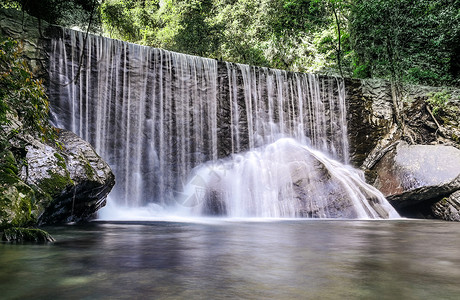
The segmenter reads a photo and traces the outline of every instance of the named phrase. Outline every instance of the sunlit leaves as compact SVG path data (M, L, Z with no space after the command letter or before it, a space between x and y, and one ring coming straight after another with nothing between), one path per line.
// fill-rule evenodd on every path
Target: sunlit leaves
M26 10L68 26L65 20L84 19L76 16L89 11L96 3L105 34L111 37L174 51L237 62L297 71L317 72L359 77L381 77L415 83L435 84L446 83L460 85L460 1L448 0L369 0L365 1L351 0L129 0L44 0L40 1L27 1ZM6 0L3 5L16 5L23 0Z
M130 41L133 42L140 42L148 38L154 31L158 27L157 12L159 8L159 0L147 0L143 1L135 0L106 0L100 6L100 14L105 31L112 37Z

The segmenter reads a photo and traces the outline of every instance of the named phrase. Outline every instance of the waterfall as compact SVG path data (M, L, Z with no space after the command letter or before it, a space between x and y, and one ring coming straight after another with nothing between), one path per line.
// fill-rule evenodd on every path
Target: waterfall
M289 138L282 138L271 144L228 158L200 165L192 172L192 176L178 200L182 206L188 207L197 215L222 215L234 217L304 217L327 218L391 218L399 216L377 189L365 183L361 172L330 158L323 153Z
M106 38L89 34L86 40L84 33L63 28L59 35L52 39L50 47L50 70L49 91L51 106L51 121L54 126L71 130L92 144L96 150L111 166L115 174L117 182L111 194L111 200L121 205L137 207L152 203L171 205L177 202L178 195L183 195L191 174L204 164L216 163L239 153L255 151L286 137L292 138L299 143L328 154L332 158L347 163L349 159L346 120L345 88L343 80L339 78L297 73L225 62L167 51Z
M151 202L166 203L172 199L174 190L195 166L208 160L217 159L217 61L162 50L89 35L86 47L83 47L84 33L65 29L62 36L52 41L50 55L50 91L52 122L55 126L71 130L90 142L96 150L111 166L118 181L111 196L120 204L136 206Z

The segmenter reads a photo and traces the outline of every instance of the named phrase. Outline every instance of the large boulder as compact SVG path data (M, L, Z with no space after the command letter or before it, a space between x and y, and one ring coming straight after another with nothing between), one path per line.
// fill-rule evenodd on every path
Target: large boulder
M12 124L2 129L7 139L2 141L2 148L0 152L0 229L12 227L26 227L47 224L77 222L89 219L100 208L105 205L107 195L110 191L114 184L114 176L109 166L100 158L89 144L71 132L61 130L55 144L48 144L30 135L22 133L22 124L13 118Z
M409 145L404 142L400 142L394 149L390 151L375 165L374 170L377 177L374 184L387 198L394 207L398 209L401 213L411 215L417 215L421 213L425 215L430 214L435 217L440 215L433 213L432 204L437 202L460 189L460 150L451 146L437 145ZM425 208L429 208L427 212Z
M88 219L100 208L106 205L106 197L115 183L115 178L110 168L95 151L89 143L70 131L60 130L58 140L62 145L62 151L59 153L50 151L44 152L36 151L28 151L28 161L33 162L38 162L42 161L47 162L44 164L36 163L31 171L29 168L29 176L27 180L31 182L38 181L37 186L43 187L43 181L47 190L45 192L53 194L54 199L46 208L44 212L39 219L39 223L50 223L77 222ZM54 193L49 190L50 186L50 178L53 180L57 179L56 186L61 186L61 189L56 189ZM55 168L54 173L57 175L43 177L43 174L49 173L50 167L60 166L59 165L66 168ZM54 188L53 183L50 187Z

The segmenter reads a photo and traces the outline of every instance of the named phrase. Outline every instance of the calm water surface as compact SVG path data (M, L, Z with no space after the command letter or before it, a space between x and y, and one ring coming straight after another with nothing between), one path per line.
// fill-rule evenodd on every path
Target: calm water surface
M0 299L7 299L460 299L460 223L405 220L381 221L307 220L259 222L209 220L202 222L181 223L169 222L92 223L84 226L68 226L47 228L58 241L45 245L0 243Z

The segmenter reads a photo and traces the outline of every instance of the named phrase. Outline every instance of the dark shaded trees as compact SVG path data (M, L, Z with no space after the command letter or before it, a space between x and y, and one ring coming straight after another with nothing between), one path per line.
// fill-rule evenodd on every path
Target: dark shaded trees
M400 81L435 85L441 83L458 84L458 43L460 31L460 1L440 0L435 1L425 0L414 1L406 0L385 0L383 1L355 1L351 8L350 31L355 56L354 75L358 77L380 77L389 78Z
M99 0L4 0L1 6L8 7L14 7L38 18L52 24L57 24L63 26L72 27L76 26L82 28L86 28L93 14L93 19L91 23L95 24L98 19L95 13L99 5Z

